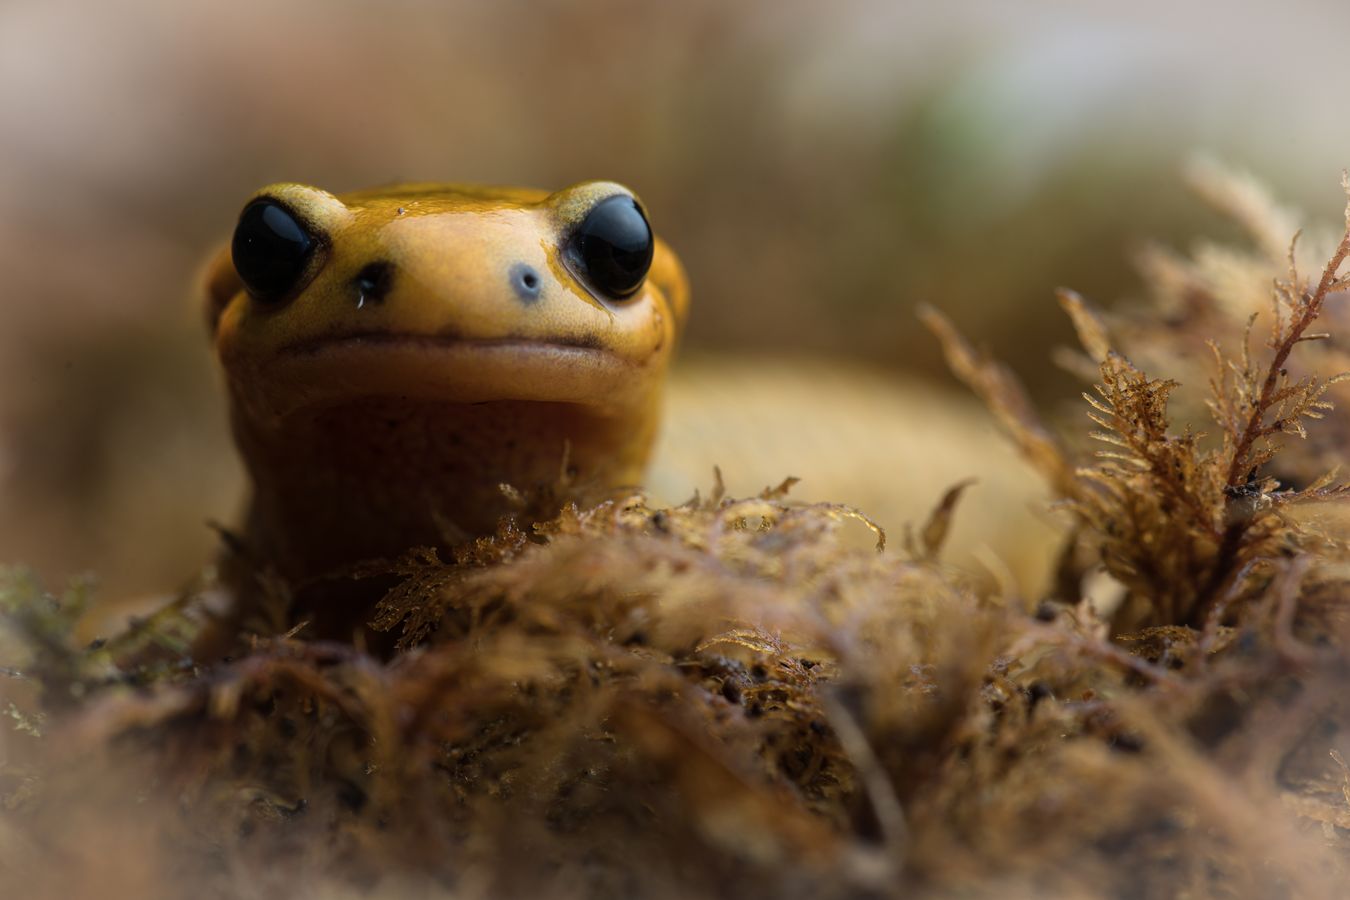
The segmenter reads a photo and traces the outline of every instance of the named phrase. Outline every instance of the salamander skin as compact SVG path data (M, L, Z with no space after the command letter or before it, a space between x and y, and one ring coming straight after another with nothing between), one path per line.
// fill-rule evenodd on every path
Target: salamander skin
M244 206L232 243L214 257L207 275L207 320L228 393L232 428L251 481L252 496L242 536L254 568L267 567L297 586L364 560L393 557L416 545L442 547L491 531L510 506L501 484L526 489L556 482L565 453L576 481L615 488L639 483L656 433L665 376L688 306L687 282L675 254L651 232L641 202L626 188L611 182L586 182L552 193L539 190L414 183L341 195L290 182L264 187Z

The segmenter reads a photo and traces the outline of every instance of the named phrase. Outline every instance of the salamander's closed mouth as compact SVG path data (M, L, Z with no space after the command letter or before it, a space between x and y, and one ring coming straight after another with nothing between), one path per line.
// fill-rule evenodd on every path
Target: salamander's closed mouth
M433 335L406 334L382 331L370 331L308 338L283 347L279 353L289 356L317 355L325 352L363 346L398 346L436 348L517 348L527 352L532 348L553 348L586 350L607 355L620 362L619 356L601 346L599 339L589 335L570 338L543 340L522 337L472 338L448 331Z
M621 410L648 402L651 380L659 375L650 365L625 358L606 348L521 338L469 339L446 335L410 335L382 332L327 336L290 344L265 360L238 360L239 365L254 369L254 376L234 380L242 395L251 397L259 412L283 416L300 410L341 405L348 402L379 397L433 403L476 403L511 400L572 403L598 409Z

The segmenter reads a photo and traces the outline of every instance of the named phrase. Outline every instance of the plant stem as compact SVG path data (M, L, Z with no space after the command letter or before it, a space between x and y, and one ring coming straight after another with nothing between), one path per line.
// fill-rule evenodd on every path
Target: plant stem
M1318 317L1326 297L1336 284L1336 273L1350 253L1350 229L1348 229L1323 271L1320 281L1311 298L1302 305L1299 316L1291 322L1287 333L1278 341L1259 396L1253 404L1252 411L1244 430L1235 447L1226 483L1228 488L1237 488L1246 482L1252 448L1264 432L1263 425L1265 416L1288 357L1307 329ZM1230 507L1237 498L1230 491L1227 503Z

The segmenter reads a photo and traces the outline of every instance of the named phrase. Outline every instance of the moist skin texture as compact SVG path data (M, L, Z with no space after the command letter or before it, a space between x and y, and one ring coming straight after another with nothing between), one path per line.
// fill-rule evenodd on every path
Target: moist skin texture
M241 539L250 571L273 570L299 590L361 560L394 557L415 546L444 547L490 531L512 507L500 484L527 491L557 482L565 457L574 482L602 489L638 484L657 430L663 381L688 304L687 283L677 258L658 237L650 272L635 294L616 301L592 286L568 250L571 234L599 201L631 192L612 182L588 182L554 192L418 183L339 195L297 184L271 184L254 196L281 202L317 239L317 249L296 286L282 298L258 299L245 289L226 246L211 263L207 280L207 319L227 387L233 431L251 480L252 496Z

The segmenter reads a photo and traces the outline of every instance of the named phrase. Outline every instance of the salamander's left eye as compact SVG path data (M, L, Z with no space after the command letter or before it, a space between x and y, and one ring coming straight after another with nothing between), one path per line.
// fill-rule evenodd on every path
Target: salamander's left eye
M270 198L260 198L250 203L242 212L232 240L232 258L234 266L250 295L261 302L275 302L284 298L297 284L307 271L311 257L318 242L302 223L284 205Z
M570 254L589 284L599 292L615 299L630 296L640 288L651 266L654 252L653 234L641 207L631 196L619 195L604 199L594 207L576 229L571 239Z

